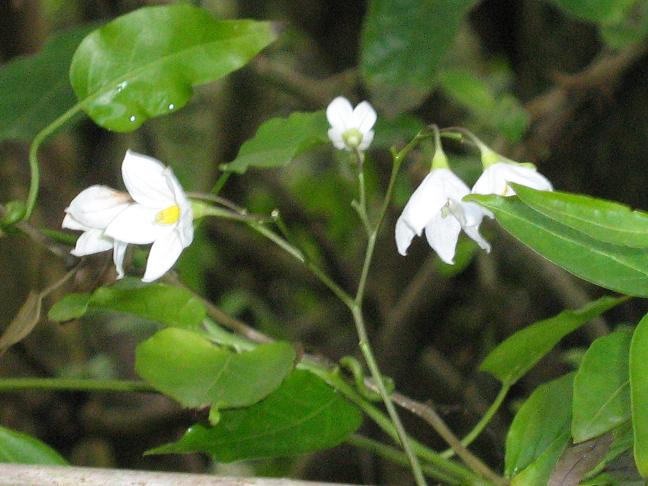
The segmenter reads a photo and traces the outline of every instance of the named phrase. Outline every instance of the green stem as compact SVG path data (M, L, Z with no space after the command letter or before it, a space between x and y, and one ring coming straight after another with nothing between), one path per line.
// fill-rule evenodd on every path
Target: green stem
M26 204L25 212L23 220L28 220L33 212L38 196L40 180L40 172L37 154L39 148L46 138L59 128L81 110L81 105L79 102L55 120L37 134L31 144L29 154L30 176L30 186Z
M213 195L218 195L230 177L232 173L230 172L223 172L217 180L210 192Z
M462 445L465 447L469 446L483 431L490 422L502 404L510 389L510 385L504 384L493 402L486 412L475 426L461 441ZM439 454L445 458L451 458L455 453L454 449L448 449Z
M122 392L134 392L157 393L151 386L143 382L137 381L111 380L77 379L51 378L2 378L0 381L0 392L4 392L31 389L68 391Z

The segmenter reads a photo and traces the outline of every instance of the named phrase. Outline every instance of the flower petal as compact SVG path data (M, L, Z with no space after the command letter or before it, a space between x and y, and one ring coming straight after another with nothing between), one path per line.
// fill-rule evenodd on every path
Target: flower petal
M75 256L79 257L109 250L113 247L114 241L105 235L103 231L99 229L92 229L81 234L77 240L75 248L70 253Z
M464 232L484 250L489 253L491 250L491 246L488 241L484 239L482 235L479 232L479 225L474 226L467 226L463 227Z
M374 136L374 132L372 129L363 135L363 138L361 142L358 147L359 152L360 151L365 151L370 145L373 140Z
M454 258L456 246L461 229L459 221L453 216L449 214L445 217L439 212L425 227L425 233L428 243L437 253L443 262L450 264L454 264Z
M397 246L398 251L401 255L405 256L410 245L412 240L416 234L414 230L406 223L402 216L397 220L395 228L395 238Z
M94 185L84 190L73 199L65 212L70 215L80 224L89 228L103 229L120 213L132 202L128 193L118 191L106 186L98 185Z
M127 243L115 240L114 243L113 257L113 261L115 265L117 274L117 279L123 278L125 274L123 267L123 263L127 247Z
M353 128L356 128L364 135L370 131L374 125L377 119L377 114L369 102L365 101L359 103L353 111L351 119Z
M172 267L180 255L184 247L183 246L178 231L173 231L156 240L152 246L148 259L144 276L142 281L147 282L151 282L158 279Z
M479 194L495 194L505 196L511 196L515 194L514 190L510 187L509 183L515 183L523 185L539 190L544 190L549 191L553 190L552 186L548 179L533 168L502 162L489 166L482 174L473 187L472 192Z
M67 212L62 223L62 228L74 230L86 231L92 229L82 224L76 220L73 216L68 213Z
M156 159L128 150L122 164L122 174L125 186L133 199L137 202L145 206L153 208L162 209L166 208L174 203L174 195L167 182L166 167Z
M105 231L106 235L126 243L141 244L147 244L153 242L163 235L173 230L173 226L163 225L157 224L155 220L158 210L135 203L134 203L116 217L108 226Z
M345 98L340 96L335 98L328 106L326 112L327 118L331 126L337 129L342 133L348 128L350 128L350 124L353 113L353 109L351 103Z
M342 133L338 128L333 127L328 130L328 136L331 141L335 147L340 150L347 149L346 145L343 138Z

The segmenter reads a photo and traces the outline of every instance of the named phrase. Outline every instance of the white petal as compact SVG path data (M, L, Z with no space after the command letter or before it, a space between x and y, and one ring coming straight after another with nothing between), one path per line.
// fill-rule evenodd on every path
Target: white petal
M123 263L127 247L127 243L119 241L114 241L113 259L116 269L117 275L117 279L123 278L125 274L123 267Z
M467 226L463 227L464 232L484 250L487 252L491 252L491 245L483 237L479 232L479 225L474 226Z
M155 241L151 248L147 263L146 270L142 281L147 282L151 282L158 279L172 267L180 255L184 247L183 246L177 231L173 231Z
M428 243L437 253L443 262L450 264L454 264L454 258L457 241L461 230L461 226L458 220L452 214L445 217L439 212L425 227L425 232Z
M77 240L75 248L71 252L71 254L78 257L110 250L113 246L113 240L105 235L103 231L98 229L92 229L82 233Z
M181 212L180 220L178 221L176 231L178 231L179 235L183 248L188 246L192 243L194 235L193 222L193 216L190 206Z
M84 225L79 222L73 217L69 214L67 212L62 223L62 228L66 228L66 229L86 231L92 229Z
M70 215L80 224L90 228L103 229L122 211L128 206L131 200L128 194L123 192L117 191L107 186L95 185L84 190L73 199L66 211Z
M146 244L151 243L156 240L161 236L173 230L173 226L157 224L155 220L158 210L147 207L134 203L116 217L108 226L105 231L106 235L123 242L137 244Z
M358 147L359 152L360 151L365 151L370 145L373 140L374 136L374 132L372 129L363 135L363 138L361 142Z
M405 256L413 238L415 234L414 230L410 227L406 223L401 216L397 221L395 228L395 238L397 246L398 251L401 255Z
M140 204L153 208L162 209L166 208L174 203L174 195L167 181L166 167L156 159L128 150L122 164L122 174L125 186L133 199Z
M350 128L350 124L353 112L353 109L349 101L343 97L336 97L328 106L326 112L327 118L331 126L338 129L342 133L348 128Z
M351 119L353 128L356 128L364 135L372 129L377 119L377 115L374 109L367 101L360 102L353 111Z
M523 185L539 190L545 190L550 191L553 189L551 183L542 175L532 168L503 162L488 167L482 174L475 184L473 188L472 192L479 194L496 194L506 196L510 196L515 194L509 183L515 183Z
M334 127L328 130L328 134L329 138L335 147L340 150L347 149L346 145L343 138L342 133L339 129Z

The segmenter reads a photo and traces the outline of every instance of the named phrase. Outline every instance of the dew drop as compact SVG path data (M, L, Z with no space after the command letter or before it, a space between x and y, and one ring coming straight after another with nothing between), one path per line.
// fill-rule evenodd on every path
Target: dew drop
M129 122L134 122L136 121L136 117L135 115L131 115L129 119L131 121Z
M175 109L175 105L172 103L171 102L168 106L169 111L170 110L174 110Z

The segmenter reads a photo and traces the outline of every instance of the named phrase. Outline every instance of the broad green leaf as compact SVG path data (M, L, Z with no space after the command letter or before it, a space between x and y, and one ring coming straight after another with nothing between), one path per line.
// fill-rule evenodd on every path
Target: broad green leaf
M549 260L581 278L606 288L633 296L648 296L648 251L621 246L599 241L553 220L525 205L516 197L510 197L469 195L465 200L471 200L491 210L495 215L498 222L513 236Z
M575 374L571 373L539 386L524 403L517 413L508 432L506 440L505 463L505 472L506 478L516 476L545 453L553 458L556 451L554 465L566 445L569 438L569 426L571 419L572 385ZM526 484L518 480L518 484ZM551 473L552 466L548 473Z
M362 76L372 95L372 101L387 113L396 114L419 105L435 86L435 77L440 64L453 42L463 18L474 4L476 0L403 0L396 2L389 0L372 0L369 4L362 31L360 68Z
M513 184L517 194L522 202L540 213L564 225L568 226L586 234L594 239L617 245L644 248L648 247L648 213L631 209L627 206L614 202L583 195L559 192L540 191L524 186Z
M169 328L159 332L136 347L136 370L139 375L161 392L172 397L186 407L198 407L211 406L217 409L247 406L257 402L276 389L293 368L295 357L295 353L290 345L280 342L261 345L250 351L238 353L218 347L202 336L193 332L175 328Z
M6 64L0 70L0 141L7 139L14 139L29 141L39 132L75 104L76 100L68 79L68 71L74 51L85 36L92 30L95 26L82 26L57 35L47 42L41 51L34 55L17 59Z
M74 54L70 70L70 80L75 93L84 110L98 125L111 130L126 132L134 130L150 118L170 113L184 106L192 96L194 86L216 80L243 66L276 38L271 23L246 20L217 21L208 11L188 5L165 6L142 8L117 18L86 37Z
M603 337L594 341L585 355L574 380L573 401L572 434L575 443L581 442L598 436L629 420L631 415L628 365L631 336L631 332L619 331Z
M319 111L308 113L296 112L285 118L274 118L262 124L253 138L243 144L235 160L227 164L220 165L222 170L243 173L251 167L262 168L272 168L283 167L305 152L317 146L329 143L327 132L329 126L324 112Z
M69 294L51 308L48 315L51 320L62 321L79 318L90 312L97 311L119 312L134 315L144 319L158 322L170 326L197 329L201 324L206 315L206 310L203 304L190 291L180 288L158 283L152 284L144 284L135 279L125 279L112 286L99 288L91 294Z
M598 23L612 23L620 21L624 16L630 7L638 1L636 0L550 0L567 13L576 17L582 20Z
M26 434L11 430L4 427L0 427L0 463L28 464L49 465L67 465L67 461L59 454L47 445L40 441Z
M485 359L480 366L480 370L491 374L504 383L511 385L523 376L565 336L615 306L626 300L625 298L617 298L605 296L577 310L566 310L555 316L535 323L517 332L498 345Z
M569 443L569 432L565 431L546 446L538 457L511 480L511 486L547 486L552 473L562 454Z
M634 454L636 465L642 477L648 477L648 358L648 314L638 324L633 335L630 348L629 368L632 417L634 436Z
M278 389L262 401L247 408L222 412L219 424L210 428L200 424L192 426L179 441L156 448L149 453L174 453L207 452L220 462L299 455L335 446L344 440L360 426L362 417L359 411L319 378L307 371L295 370Z
M613 441L613 436L610 432L603 435L575 445L571 445L564 450L555 466L547 484L550 486L577 486L585 476L595 469L606 456Z

